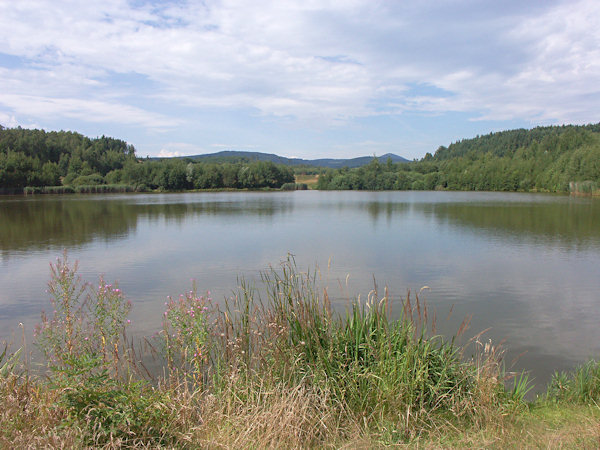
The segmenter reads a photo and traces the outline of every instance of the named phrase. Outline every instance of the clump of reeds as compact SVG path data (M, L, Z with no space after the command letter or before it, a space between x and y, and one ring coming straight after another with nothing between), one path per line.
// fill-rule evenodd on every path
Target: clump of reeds
M557 372L553 375L547 391L547 399L554 401L563 401L577 403L600 403L600 362L593 359L576 368L573 373Z
M247 386L262 386L265 390L280 385L292 389L307 385L316 390L327 392L333 407L345 410L351 421L358 421L368 427L379 427L383 422L399 436L409 437L425 427L436 417L453 417L460 421L477 413L481 391L474 388L485 378L493 389L489 396L503 391L502 377L489 366L486 371L476 370L472 364L465 364L454 341L430 334L435 327L435 320L417 294L412 300L409 292L403 303L401 316L395 319L390 318L391 300L387 295L379 300L373 291L363 303L359 299L350 303L345 315L332 312L327 291L317 289L316 272L300 272L291 256L277 269L271 269L261 275L267 298L260 298L257 291L243 281L238 295L228 301L212 323L209 377L218 393L224 384L231 391L230 379L236 379L238 395L247 399L260 394Z
M25 195L40 194L62 194L85 193L127 193L147 190L144 188L140 189L130 185L116 184L98 184L98 185L56 186L49 186L33 187L29 186L22 189Z

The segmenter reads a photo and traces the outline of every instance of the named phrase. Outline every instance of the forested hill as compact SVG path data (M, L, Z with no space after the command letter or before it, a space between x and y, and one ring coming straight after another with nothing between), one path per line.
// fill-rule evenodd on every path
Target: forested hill
M573 190L586 193L597 191L600 184L600 124L581 126L562 126L540 127L529 130L521 129L499 132L460 141L438 148L434 155L429 153L421 160L406 164L382 164L376 161L360 169L329 171L320 177L318 187L322 189L425 189L568 192Z
M106 177L112 170L121 169L129 161L135 161L135 148L124 141L104 136L92 139L75 132L59 131L61 132L15 128L5 128L0 125L0 188L22 188L26 186L56 186L64 182L68 184L80 177Z
M257 152L235 151L222 151L217 153L180 157L182 158L205 162L221 163L225 162L234 163L257 161L264 161L293 166L302 166L332 168L340 168L344 167L353 168L359 167L369 163L373 158L373 156L368 156L346 159L325 158L308 160L299 158L289 158L267 153ZM397 155L388 153L379 157L383 162L389 158L394 162L408 162L408 160Z
M134 147L121 140L103 136L93 139L74 132L49 132L17 128L5 128L0 125L0 193L18 193L30 188L35 192L108 192L124 190L145 190L149 189L168 190L237 188L248 189L279 188L285 184L294 184L294 175L291 168L268 162L255 161L242 164L225 163L219 164L194 162L183 159L172 159L150 160L136 158Z
M545 150L554 151L561 153L580 146L594 134L600 133L600 124L589 124L591 125L577 126L569 125L541 127L530 129L518 129L493 133L470 139L461 140L446 147L442 146L435 153L435 160L445 160L475 154L489 153L498 157L511 156L524 157L523 153L516 155L518 149L530 148L535 151L541 146Z

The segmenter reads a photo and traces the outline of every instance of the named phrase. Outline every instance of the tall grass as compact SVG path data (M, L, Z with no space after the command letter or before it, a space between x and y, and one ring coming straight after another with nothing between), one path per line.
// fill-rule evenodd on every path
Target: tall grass
M306 387L319 395L328 398L331 406L343 410L351 423L359 423L370 429L392 429L396 436L411 436L430 425L438 419L473 422L483 405L481 383L493 385L485 401L496 406L507 399L501 372L491 373L493 355L487 355L481 368L463 361L460 349L454 345L454 341L430 334L435 324L417 294L411 301L410 292L401 306L402 315L395 319L390 318L391 301L386 295L379 300L373 291L365 301L352 301L344 315L332 311L327 291L317 289L317 271L301 272L291 256L278 267L262 273L263 299L253 287L242 281L237 295L216 312L213 328L207 335L215 337L209 344L210 362L204 382L212 383L215 392L236 391L236 396L250 400L265 390L284 388L290 390Z
M577 403L591 403L600 404L600 361L591 360L586 363L576 368L574 372L570 373L558 372L554 374L547 391L547 398L554 401L565 401Z

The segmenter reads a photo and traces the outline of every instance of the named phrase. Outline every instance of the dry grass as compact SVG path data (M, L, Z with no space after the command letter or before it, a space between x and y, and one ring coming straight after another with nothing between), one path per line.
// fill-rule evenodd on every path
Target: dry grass
M317 186L319 176L318 174L312 175L301 174L297 174L296 176L295 174L295 182L298 183L303 183L307 184L308 188L311 189L316 189L316 184Z
M182 385L159 388L169 393L158 406L166 411L163 432L170 435L171 442L163 445L167 448L217 448L221 449L262 448L385 448L393 447L433 449L444 448L504 449L508 448L555 449L600 449L600 408L595 405L558 404L541 402L508 414L490 405L485 413L485 421L458 423L451 419L429 417L428 425L420 427L418 421L411 422L412 433L396 436L385 428L368 425L343 405L332 401L331 393L318 391L307 385L300 385L293 389L283 386L248 386L247 397L241 395L237 380L231 380L231 384L219 395L190 390ZM90 442L86 427L76 422L65 422L67 413L59 404L59 392L42 383L11 375L3 381L0 391L0 448L155 448L159 445L143 440L114 438L96 445Z
M319 448L339 445L339 443L351 441L360 435L360 426L353 422L344 407L332 408L328 392L318 392L307 386L298 386L291 390L282 385L267 389L258 386L255 391L261 393L248 401L240 399L234 390L226 394L227 401L223 403L223 398L209 396L202 408L207 421L196 430L196 441L211 446L226 448Z
M62 426L67 413L57 405L58 392L14 374L11 374L4 378L0 379L0 448L62 448L77 447L79 430Z

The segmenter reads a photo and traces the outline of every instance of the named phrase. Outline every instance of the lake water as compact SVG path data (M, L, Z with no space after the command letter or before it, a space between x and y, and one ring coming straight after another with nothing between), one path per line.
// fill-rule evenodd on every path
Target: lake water
M555 370L567 370L591 357L600 357L600 199L533 194L422 192L336 192L301 191L264 193L247 192L11 197L0 197L0 339L18 339L20 321L29 334L39 320L41 309L50 309L46 290L50 265L66 248L71 261L79 260L81 275L92 282L102 273L108 281L116 281L134 305L131 316L135 333L150 334L159 328L166 298L188 291L194 279L200 292L210 290L215 302L233 293L239 275L260 284L259 272L293 254L300 269L320 267L322 282L338 308L343 309L349 298L365 298L376 282L381 294L386 284L395 300L428 285L421 295L437 313L439 330L444 333L456 331L464 316L473 314L467 337L489 328L481 339L505 343L508 367L516 356L515 370L527 368L540 390Z

